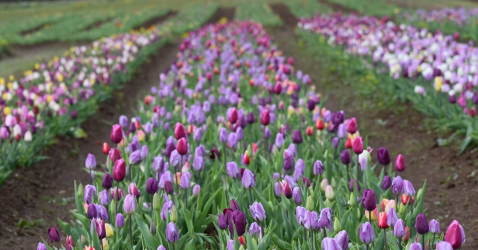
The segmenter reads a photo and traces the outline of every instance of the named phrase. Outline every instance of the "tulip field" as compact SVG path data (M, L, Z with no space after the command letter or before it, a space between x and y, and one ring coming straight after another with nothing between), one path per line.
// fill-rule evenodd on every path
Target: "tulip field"
M0 66L19 59L19 51L62 46L71 48L49 60L32 61L33 65L0 77L0 147L3 153L0 159L0 218L0 242L6 249L69 250L174 250L178 249L263 250L275 249L338 250L428 250L478 249L477 185L478 109L478 51L475 47L478 4L424 9L395 1L371 0L367 2L347 0L237 1L120 1L15 3L5 4L0 12Z

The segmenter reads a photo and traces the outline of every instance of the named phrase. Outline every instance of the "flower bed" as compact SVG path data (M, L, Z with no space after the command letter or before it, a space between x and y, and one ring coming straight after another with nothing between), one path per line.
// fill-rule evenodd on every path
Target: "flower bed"
M143 33L132 32L106 38L96 41L90 46L82 46L74 47L63 57L55 59L49 62L38 63L33 70L27 72L25 77L17 80L12 77L6 78L0 78L0 90L2 94L0 98L2 121L0 125L0 147L5 156L0 159L0 183L3 183L17 166L28 166L43 158L37 154L57 135L71 133L75 136L83 136L81 129L75 128L89 116L95 113L99 103L107 99L115 88L119 88L131 78L132 74L146 58L150 54L156 51L166 40L160 38L159 30L151 30Z
M53 227L48 230L49 240L39 244L38 249L50 249L61 244L68 249L227 249L322 249L327 250L372 249L421 249L426 243L433 249L459 249L465 240L464 232L456 220L450 225L444 237L436 220L427 221L423 211L426 184L416 192L411 182L398 177L398 173L405 170L405 160L400 154L393 160L385 148L372 149L361 136L355 117L346 118L343 111L332 112L324 107L312 84L312 79L294 67L294 58L287 58L272 44L262 25L252 22L236 22L227 24L209 25L193 33L182 42L177 59L168 71L160 75L160 84L145 97L137 115L130 119L121 115L118 124L113 125L109 142L105 142L103 149L105 165L98 169L94 155L87 156L85 167L91 177L91 183L75 185L76 210L72 212L77 220L69 224L59 220L63 234Z
M476 112L475 106L478 102L477 88L478 78L474 54L466 52L477 50L471 45L457 42L452 36L446 36L438 32L433 34L424 29L417 29L412 26L403 25L396 25L385 18L381 19L368 16L361 17L356 15L343 16L338 13L326 16L318 16L313 18L301 20L299 26L304 30L319 34L324 37L329 45L343 47L346 53L370 59L364 65L362 60L349 66L352 72L357 72L356 68L364 67L375 68L375 76L379 72L386 73L392 76L387 78L381 77L380 85L391 95L404 100L410 100L414 102L417 109L426 114L439 119L439 126L448 129L455 130L468 136L462 147L462 151L471 143L476 144L478 138L475 131L478 126L475 116Z

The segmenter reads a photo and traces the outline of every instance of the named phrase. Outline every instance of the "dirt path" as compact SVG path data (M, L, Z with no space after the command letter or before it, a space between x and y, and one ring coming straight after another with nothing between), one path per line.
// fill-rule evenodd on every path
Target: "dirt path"
M176 38L172 43L163 47L142 66L133 81L125 85L124 89L114 94L113 98L107 102L100 105L98 112L81 126L88 135L88 139L76 139L68 137L58 138L58 143L45 150L45 155L51 157L28 168L19 168L1 188L0 205L0 245L10 249L35 249L41 237L48 238L47 231L48 227L55 226L59 229L57 222L57 218L67 221L73 219L69 211L75 207L73 195L74 191L73 180L85 184L89 182L88 174L84 170L84 162L88 153L94 153L98 163L106 161L106 156L100 154L103 142L109 142L110 129L112 124L116 123L120 115L124 114L131 118L138 102L151 87L159 84L159 74L170 66L178 51L180 40ZM223 17L233 19L234 9L220 9L207 23L214 23Z
M300 43L292 28L295 24L290 23L278 29L270 30L270 33L278 47L287 56L294 56L296 68L310 75L318 87L318 91L327 97L326 107L334 111L345 110L346 118L357 117L360 131L362 135L368 136L369 143L375 150L373 156L376 160L376 150L379 146L388 148L394 160L399 153L403 154L408 168L400 176L411 181L417 191L423 184L426 178L427 184L425 207L428 220L435 218L441 222L442 233L453 219L457 219L464 227L467 236L465 245L460 249L465 250L478 249L478 220L476 214L478 204L474 202L478 194L477 177L474 172L478 164L476 160L478 155L477 150L465 153L462 157L456 157L457 148L453 146L447 147L438 147L437 138L447 136L437 134L425 128L423 115L405 104L395 110L382 110L375 108L376 104L358 97L350 86L342 84L340 75L331 75L324 71L325 65L321 65L316 55L312 55L306 48L298 48ZM282 16L283 21L294 20L286 6L279 6L272 9Z

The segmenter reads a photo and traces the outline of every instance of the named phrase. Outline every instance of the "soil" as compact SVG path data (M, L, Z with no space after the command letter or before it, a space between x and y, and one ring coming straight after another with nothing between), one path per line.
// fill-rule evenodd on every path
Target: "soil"
M140 101L151 87L159 84L159 74L169 67L176 56L179 48L180 40L175 39L169 44L164 46L143 65L130 83L126 84L122 90L115 93L111 99L100 105L99 111L81 126L89 137L85 139L77 139L66 136L59 138L57 143L47 148L43 153L50 158L40 162L28 168L18 168L0 189L0 203L5 205L0 207L0 246L10 249L35 249L41 237L48 239L47 229L53 225L60 230L57 220L70 221L72 217L69 211L75 208L74 199L74 181L85 184L89 183L89 175L84 169L84 161L88 153L93 153L99 163L106 160L106 156L102 155L102 143L110 141L109 135L112 125L118 120L119 116L124 114L131 117L139 99ZM207 22L214 23L225 17L231 20L234 16L234 9L224 8L220 8Z
M105 23L110 21L111 20L113 19L111 18L107 18L107 19L99 21L90 25L86 27L83 31L89 31L91 30L99 27Z
M319 92L324 94L327 98L325 106L333 111L344 110L347 118L356 117L358 122L361 134L367 136L369 143L375 150L372 156L376 157L376 148L381 147L387 148L394 160L399 153L403 154L408 168L402 173L394 173L412 182L416 190L422 187L423 183L427 180L426 197L424 206L428 220L439 219L441 226L441 231L445 232L448 225L455 219L463 225L466 236L466 242L461 249L465 250L478 249L478 219L476 215L478 204L474 201L478 195L478 175L475 175L478 163L478 150L469 151L459 157L456 156L458 149L456 145L445 147L439 147L436 139L448 137L430 130L425 125L423 114L416 111L408 104L402 103L394 110L385 110L376 108L376 104L357 96L351 87L340 83L340 75L331 78L327 77L320 62L305 48L298 48L299 40L291 27L295 27L297 23L287 23L295 18L286 15L292 15L285 5L276 5L273 9L286 22L285 28L273 29L269 31L278 47L285 55L290 56L294 55L295 67L310 75L317 87Z
M133 29L139 29L143 27L144 28L149 28L150 26L159 24L168 19L176 15L178 13L175 11L170 11L164 15L152 18L148 20L142 24L139 25L134 27Z
M40 25L31 29L26 30L22 31L20 31L20 35L26 36L30 34L32 34L36 32L41 30L42 29L46 26L48 26L52 25L52 23L48 23L46 24Z

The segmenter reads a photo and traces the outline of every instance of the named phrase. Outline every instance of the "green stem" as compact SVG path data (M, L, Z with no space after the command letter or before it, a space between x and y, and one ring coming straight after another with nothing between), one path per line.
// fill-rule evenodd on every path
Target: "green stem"
M398 242L399 250L402 250L401 237L398 237Z
M311 231L311 236L312 246L312 250L314 250L315 241L314 237L314 233L315 232Z
M129 217L130 221L129 222L129 226L130 242L131 247L133 250L133 246L132 233L132 217L133 216L129 215L130 219Z
M116 186L116 190L114 200L115 198L115 217L118 214L117 209L118 203L118 199L119 201L118 197L119 193L118 195L119 187L119 183L117 180Z

